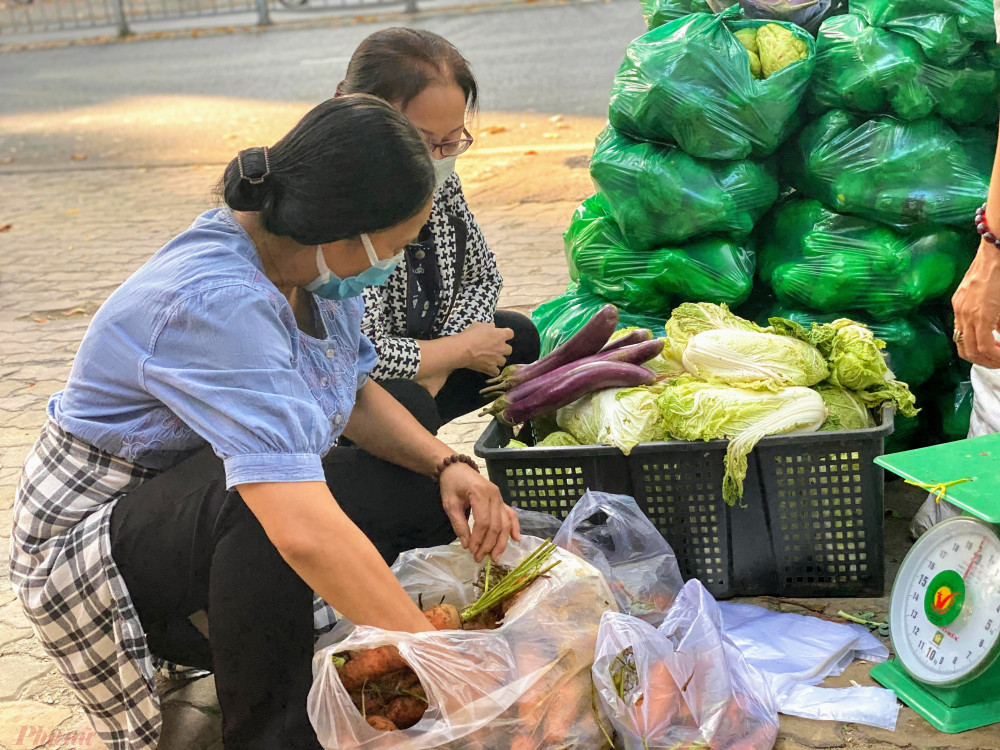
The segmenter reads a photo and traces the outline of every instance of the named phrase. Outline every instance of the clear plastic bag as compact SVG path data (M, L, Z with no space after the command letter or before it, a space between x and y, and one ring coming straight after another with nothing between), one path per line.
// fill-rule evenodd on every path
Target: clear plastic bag
M795 141L788 145L783 163L792 186L807 196L822 201L838 212L857 214L902 230L938 224L967 225L975 211L986 199L990 164L971 159L972 150L958 134L942 120L932 117L910 122L884 116L872 120L837 109L827 113L804 129Z
M571 278L600 296L635 313L654 316L668 316L675 305L685 301L705 301L717 303L737 304L748 298L752 287L754 268L754 255L746 240L742 243L716 235L697 238L677 246L661 247L655 250L633 250L628 246L603 197L596 195L586 200L577 210L564 236L567 261Z
M655 625L660 624L681 588L683 583L674 552L661 534L646 516L632 497L588 490L573 507L553 541L559 546L581 556L601 572L610 585L620 610ZM593 523L595 515L599 522Z
M313 661L313 685L308 698L308 714L322 746L329 749L420 750L435 748L478 750L507 747L517 750L577 748L584 750L607 747L604 730L599 726L593 708L590 672L601 614L615 608L614 599L602 575L583 559L557 548L552 558L560 563L525 591L506 614L503 624L497 630L449 631L409 634L339 623L336 633L344 639L317 652ZM409 729L385 732L372 728L353 703L331 659L337 653L393 645L420 679L429 703L422 719ZM483 568L458 544L404 552L393 566L394 573L413 599L436 604L441 598L461 608L475 599L473 584ZM500 564L513 567L539 546L542 540L525 536L520 543L509 543Z
M689 155L701 158L728 160L770 155L795 127L795 116L813 70L815 53L813 37L795 25L741 19L738 8L716 15L697 13L653 29L631 43L613 84L609 112L610 124L621 132L640 140L678 145ZM806 55L759 81L752 73L748 50L733 33L739 30L760 28L769 24L783 28Z
M726 635L735 643L748 663L763 675L777 701L778 710L783 713L812 719L860 723L891 730L895 729L899 708L893 692L876 686L861 686L837 689L817 687L827 677L841 674L855 658L879 663L888 659L888 649L873 635L860 625L835 623L803 615L771 612L763 608L746 604L723 602L719 604Z
M679 148L635 141L609 127L599 136L590 164L590 172L595 185L603 196L629 248L636 251L649 250L685 241L698 236L715 233L739 239L749 235L755 224L778 197L778 183L767 168L753 161L720 162L694 159Z
M571 337L599 310L610 301L575 283L568 284L566 291L561 295L538 306L531 314L532 320L539 332L541 341L541 356L544 356ZM634 314L618 305L619 313L618 329L633 327L647 328L657 332L664 330L665 317Z
M671 750L693 746L724 750L766 750L774 745L778 729L776 701L762 676L746 663L741 653L724 634L718 605L696 579L687 582L660 628L624 614L608 613L602 617L592 675L602 709L611 721L625 750Z
M1000 75L984 55L967 53L955 66L934 65L915 41L900 34L869 26L859 16L849 15L832 19L823 25L817 40L816 68L807 98L811 109L818 111L837 108L880 114L890 113L907 120L917 119L935 114L957 124L996 122L997 105L994 95L1000 85Z

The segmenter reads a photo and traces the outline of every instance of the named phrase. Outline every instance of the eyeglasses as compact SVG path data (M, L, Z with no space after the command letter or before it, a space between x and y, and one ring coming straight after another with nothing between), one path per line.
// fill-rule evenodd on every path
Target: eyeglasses
M440 151L442 157L448 157L460 155L468 150L474 142L474 139L467 129L463 128L464 138L436 143L427 138L426 141L432 155L437 151Z

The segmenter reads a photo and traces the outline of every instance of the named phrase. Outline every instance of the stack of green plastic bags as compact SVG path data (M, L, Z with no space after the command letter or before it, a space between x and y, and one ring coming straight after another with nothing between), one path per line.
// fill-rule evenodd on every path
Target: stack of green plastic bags
M590 168L597 193L578 207L564 236L568 267L574 284L557 308L552 302L532 316L543 336L543 354L575 331L564 326L567 319L579 320L577 314L562 315L562 310L587 308L587 295L612 303L626 314L664 321L676 306L687 301L739 305L751 294L755 268L754 227L778 199L779 185L774 164L768 159L792 132L815 63L814 41L808 33L790 23L745 19L737 6L716 15L703 0L678 0L668 8L647 7L650 31L630 44L612 88L607 129L598 137ZM558 327L559 337L548 332Z
M887 345L890 365L897 377L913 386L923 410L917 417L900 419L887 451L965 436L972 399L967 372L960 369L951 342L950 298L972 260L978 239L971 225L976 208L985 201L996 142L997 97L1000 76L990 0L850 0L850 14L828 18L818 30L815 72L804 102L809 116L801 130L780 151L782 188L795 190L760 222L756 233L758 285L754 292L759 315L780 315L804 323L845 316L868 324Z

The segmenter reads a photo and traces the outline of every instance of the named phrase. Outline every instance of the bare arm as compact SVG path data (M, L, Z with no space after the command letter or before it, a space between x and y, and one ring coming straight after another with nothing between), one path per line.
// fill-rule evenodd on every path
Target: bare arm
M992 244L981 240L976 256L952 299L955 315L955 331L962 334L957 344L959 353L964 359L989 368L1000 368L1000 346L992 336L1000 321L1000 250ZM1000 237L1000 192L1000 145L994 160L987 201L986 218L991 232Z
M434 630L405 592L373 545L334 501L324 482L268 483L240 484L237 489L285 561L310 587L339 612L355 623L394 631L419 632Z
M455 453L452 449L425 430L413 416L378 384L370 380L358 391L356 402L344 435L370 454L424 475L431 475L442 459ZM520 539L516 513L503 502L498 488L469 466L460 463L449 466L440 476L442 504L459 539L478 561L488 554L499 560L509 538ZM471 508L476 520L474 531L470 531L465 513Z

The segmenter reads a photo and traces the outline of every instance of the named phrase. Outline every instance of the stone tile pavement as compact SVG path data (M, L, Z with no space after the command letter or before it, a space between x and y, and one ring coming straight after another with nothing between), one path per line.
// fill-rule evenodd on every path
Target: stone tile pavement
M0 546L5 551L0 557L0 750L28 748L100 748L73 697L50 666L14 600L8 577L7 559L14 489L22 462L43 423L47 398L62 386L91 315L112 290L161 245L212 203L212 190L220 168L169 167L93 169L69 173L33 172L0 174L0 226L12 225L0 232ZM563 186L562 195L536 192L530 201L499 200L505 180L510 186L523 179L516 175L490 180L490 162L501 173L513 157L495 154L469 164L470 198L507 281L500 303L524 311L561 291L567 280L560 235L579 199L586 194L586 172L579 169L584 153L561 153L537 164L550 182ZM952 737L937 734L905 709L894 734L850 725L783 718L778 748L1000 748L1000 730L988 730ZM211 677L184 685L163 683L165 730L161 750L220 749L220 718ZM469 416L450 425L442 437L468 453L486 423ZM885 600L818 601L810 605L831 614L840 609L886 611ZM905 548L904 522L889 523L891 570ZM868 683L865 666L858 664L833 684ZM887 497L889 507L904 509L917 498L893 489ZM771 601L761 603L794 610L793 604ZM477 204L477 195L495 198Z

